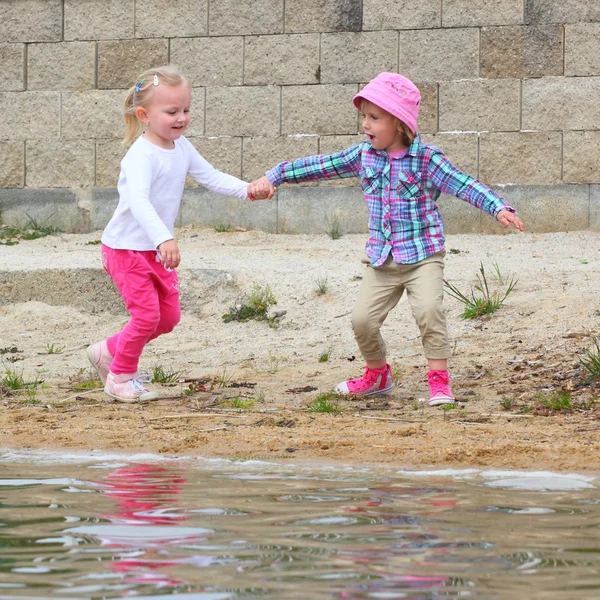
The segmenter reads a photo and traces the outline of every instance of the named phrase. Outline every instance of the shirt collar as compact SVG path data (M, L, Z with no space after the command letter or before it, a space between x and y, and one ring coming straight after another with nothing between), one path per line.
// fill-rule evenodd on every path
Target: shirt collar
M420 135L418 133L408 148L405 156L418 156L419 152L419 147L421 143ZM378 155L384 156L388 156L388 153L384 150L378 150L374 148L368 140L364 140L369 146L371 151Z

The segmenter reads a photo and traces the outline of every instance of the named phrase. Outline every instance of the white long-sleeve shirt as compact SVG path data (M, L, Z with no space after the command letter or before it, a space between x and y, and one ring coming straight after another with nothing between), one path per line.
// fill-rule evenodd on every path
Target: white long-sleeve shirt
M229 196L248 199L246 182L217 170L205 160L184 136L174 141L174 149L163 149L153 144L141 136L133 144L121 162L121 169L118 184L119 202L114 214L104 231L101 242L110 248L134 250L155 250L163 242L174 238L174 227L188 173L202 185L212 191Z

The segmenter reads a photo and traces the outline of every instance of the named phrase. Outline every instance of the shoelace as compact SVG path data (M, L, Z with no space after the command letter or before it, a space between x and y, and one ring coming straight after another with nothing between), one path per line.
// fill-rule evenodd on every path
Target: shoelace
M440 375L436 374L430 378L430 382L431 394L433 396L437 394L441 394L446 395L448 392L447 387L448 389L448 383L444 381Z
M351 380L351 383L357 383L361 381L366 381L370 386L376 381L380 374L374 370L366 368L362 378L358 379Z
M144 384L146 383L150 383L151 380L149 376L145 374L140 374L132 379L130 383L133 390L136 394L141 394L147 390Z

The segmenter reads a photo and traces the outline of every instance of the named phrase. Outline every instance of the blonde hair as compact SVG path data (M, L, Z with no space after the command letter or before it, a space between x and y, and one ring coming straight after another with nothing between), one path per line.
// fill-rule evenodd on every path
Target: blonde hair
M136 115L136 109L139 107L147 108L152 97L153 93L155 77L159 84L175 87L184 83L189 85L187 81L179 72L176 67L169 65L152 68L139 75L134 86L129 89L126 96L124 104L124 117L126 132L124 140L125 144L130 144L140 135L143 130L143 125Z
M395 121L398 133L401 135L401 141L406 147L410 146L416 137L416 132L413 132L404 122L393 115L391 115ZM364 103L367 102L374 104L367 99L362 98L360 104L360 108L361 112L364 112Z

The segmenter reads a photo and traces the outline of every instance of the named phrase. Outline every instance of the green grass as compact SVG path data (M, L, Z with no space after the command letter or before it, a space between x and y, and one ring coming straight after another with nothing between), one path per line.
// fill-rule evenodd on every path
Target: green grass
M0 245L14 245L18 244L20 240L33 240L59 233L61 231L54 227L45 225L45 222L41 223L28 215L28 221L23 225L15 226L4 225L0 226Z
M168 384L176 383L185 375L184 371L171 369L172 368L166 368L161 365L156 365L152 368L151 383Z
M541 395L538 399L542 406L553 411L559 412L563 410L572 410L571 401L571 394L567 391L554 391L547 394Z
M328 280L327 275L323 277L317 277L315 280L315 293L320 296L326 294L328 291Z
M218 388L224 388L228 386L233 380L234 375L232 372L228 372L226 368L221 373L213 379L213 384Z
M3 375L0 375L0 395L12 395L16 394L35 395L35 390L44 382L40 381L25 381L23 374L11 369L7 369Z
M61 354L65 347L52 344L48 343L50 344L46 344L45 349L48 354Z
M331 356L332 352L332 348L330 346L329 348L322 352L320 354L318 358L318 362L322 363L324 362L328 362Z
M224 224L220 223L214 226L214 231L219 233L230 232L232 231L232 226L228 224Z
M343 397L335 392L326 392L316 396L307 408L308 412L321 413L338 414L343 412L343 407L339 406L339 402Z
M503 410L507 411L512 410L515 406L515 399L512 397L503 397L500 401L500 405L502 409Z
M256 401L254 398L246 398L238 397L236 398L232 398L228 399L223 402L223 406L229 406L233 408L240 409L249 409L253 407Z
M332 216L327 219L327 225L326 234L333 240L338 240L341 236L339 217L337 216Z
M508 296L516 287L518 280L513 277L507 280L501 274L499 268L495 264L496 275L502 285L506 286L504 291L490 291L490 289L483 263L481 262L476 284L469 293L464 293L448 281L444 280L444 284L449 294L463 304L465 308L461 314L463 319L475 319L495 313L502 305Z
M70 383L74 391L80 391L92 389L102 388L103 385L95 370L82 368L84 369L80 369L76 375L69 378Z
M580 357L579 360L580 364L595 378L600 379L600 341L597 337L592 338L593 348L587 351L584 357Z
M231 307L227 313L222 315L222 319L226 322L236 321L241 322L245 322L249 320L268 320L268 312L269 308L277 303L275 298L268 284L263 288L261 285L254 283L250 293L244 293L235 305Z

